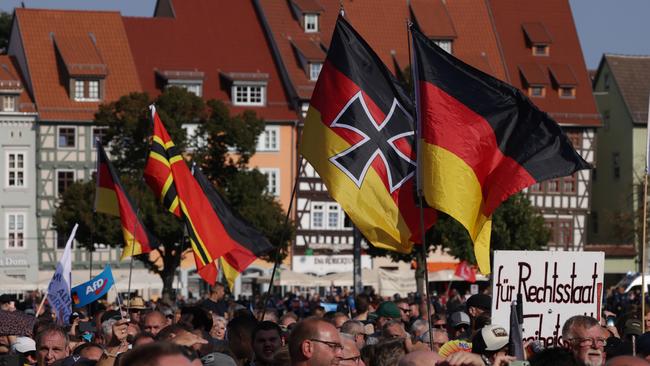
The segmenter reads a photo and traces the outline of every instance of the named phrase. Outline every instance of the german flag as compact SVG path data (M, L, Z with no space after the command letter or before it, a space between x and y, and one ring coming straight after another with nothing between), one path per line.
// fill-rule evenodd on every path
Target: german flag
M213 274L212 263L226 253L232 251L236 244L228 234L221 221L212 208L211 204L199 185L192 175L185 161L171 139L157 113L154 106L150 106L154 123L154 132L149 156L146 163L144 174L146 181L155 194L161 199L170 212L176 213L176 205L187 227L190 243L194 253L198 272L207 283L214 284L217 278Z
M274 248L265 236L229 207L207 178L198 167L194 166L192 170L195 178L204 193L210 202L213 210L217 215L230 239L234 244L233 249L225 254L220 260L220 264L225 277L231 289L233 288L235 279L242 272L256 259L261 256L269 253Z
M413 105L405 91L369 46L343 18L339 17L333 35L329 51L313 93L305 122L301 152L322 178L332 196L343 208L367 240L377 247L404 253L411 252L412 244L420 242L420 230L419 211L415 199L415 128L413 114ZM435 223L435 210L425 209L425 229Z
M111 215L120 217L125 246L122 252L121 260L132 255L136 255L148 253L159 245L156 239L151 235L137 216L130 198L122 186L118 177L103 148L99 142L97 142L97 180L95 200L94 205L95 211Z
M420 130L419 166L426 199L429 205L452 216L466 228L474 242L476 258L481 272L485 274L490 272L489 251L492 213L509 196L537 182L570 175L579 170L591 167L576 151L557 123L544 112L540 111L521 91L462 62L437 46L418 30L412 29L414 49L414 75Z

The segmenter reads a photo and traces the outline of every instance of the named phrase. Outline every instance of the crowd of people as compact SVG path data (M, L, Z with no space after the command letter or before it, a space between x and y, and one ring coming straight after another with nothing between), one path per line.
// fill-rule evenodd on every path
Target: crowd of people
M64 327L46 304L39 312L37 297L16 303L7 295L0 296L0 365L162 365L283 366L287 365L402 366L436 365L447 366L526 365L515 359L508 324L493 324L490 317L491 296L481 293L465 297L452 290L449 296L428 299L417 294L387 299L366 292L355 296L331 296L327 298L291 294L262 301L235 301L227 296L223 285L217 283L203 300L192 303L147 302L136 296L123 307L96 302L91 307L75 309ZM561 327L561 346L547 347L536 341L526 341L524 351L530 365L583 365L587 366L614 365L648 365L650 358L650 332L643 333L637 298L618 289L608 294L601 320L583 315L571 316Z

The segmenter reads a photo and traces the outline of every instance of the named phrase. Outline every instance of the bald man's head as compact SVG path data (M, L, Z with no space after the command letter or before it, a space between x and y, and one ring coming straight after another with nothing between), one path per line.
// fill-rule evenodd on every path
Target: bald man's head
M153 311L148 313L144 316L143 327L145 332L149 332L155 336L164 328L170 323L163 313L157 311Z

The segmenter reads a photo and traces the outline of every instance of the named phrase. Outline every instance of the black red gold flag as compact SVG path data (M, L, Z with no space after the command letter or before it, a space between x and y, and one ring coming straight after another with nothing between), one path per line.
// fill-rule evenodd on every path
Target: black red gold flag
M125 246L122 251L121 260L132 255L137 255L147 253L158 246L158 242L149 232L137 216L134 206L128 194L123 188L114 168L108 158L101 144L97 143L97 182L94 206L96 212L106 213L107 214L120 217Z
M193 174L199 185L210 202L213 209L219 218L227 234L234 244L234 248L223 256L220 260L220 265L226 279L231 289L235 280L255 259L272 251L273 247L266 237L248 222L229 207L207 178L196 165L193 169Z
M419 166L424 193L429 205L452 216L466 228L474 243L475 254L481 273L490 273L490 253L491 217L495 209L511 195L537 182L570 175L579 170L590 168L589 164L577 153L559 125L546 113L538 109L520 90L466 64L438 47L417 29L413 29L414 60L413 64L419 125Z
M147 183L156 195L171 212L179 214L185 222L190 242L195 258L199 275L207 282L214 284L216 280L214 261L233 250L236 244L229 236L219 218L213 209L210 202L193 176L184 159L171 139L157 113L155 107L151 106L152 116L154 123L154 132L149 156L146 163L144 175Z
M405 91L375 53L345 19L338 17L329 50L311 99L304 127L301 153L316 170L326 185L331 196L338 202L361 232L374 246L404 253L410 252L413 244L420 242L420 232L419 210L416 205L415 184L416 153L414 148L415 136L414 111L413 104ZM435 210L425 209L425 230L435 222Z

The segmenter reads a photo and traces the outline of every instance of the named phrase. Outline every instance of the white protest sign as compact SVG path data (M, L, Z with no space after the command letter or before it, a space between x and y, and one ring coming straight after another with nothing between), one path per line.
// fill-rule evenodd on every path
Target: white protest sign
M523 341L539 340L547 347L562 345L562 326L567 319L575 315L588 315L600 320L603 288L604 252L535 251L494 251L494 260L492 286L492 323L509 328L510 305L521 293L523 300Z

